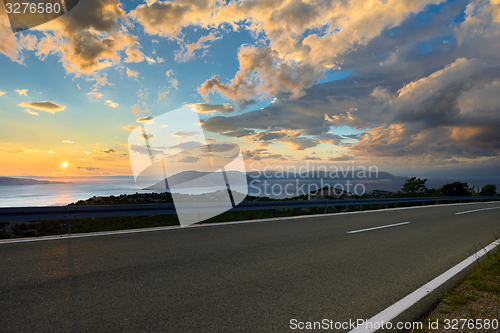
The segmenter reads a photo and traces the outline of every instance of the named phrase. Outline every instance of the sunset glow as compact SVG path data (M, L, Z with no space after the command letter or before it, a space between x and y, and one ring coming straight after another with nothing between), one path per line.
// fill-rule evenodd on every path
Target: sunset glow
M448 175L450 169L465 176L477 169L481 175L495 174L499 166L500 136L499 132L500 8L494 1L474 1L467 3L437 0L380 0L336 2L310 0L306 1L156 1L139 3L127 0L92 0L76 7L66 15L39 26L14 34L0 1L0 111L3 127L0 143L1 176L63 176L60 169L52 166L69 155L76 166L65 169L64 176L132 176L127 137L134 128L169 111L188 106L199 113L205 136L215 142L228 140L240 146L246 163L260 169L291 165L300 166L308 162L323 165L376 165L382 170L401 175L439 174ZM151 147L169 154L170 145L151 138ZM183 129L169 128L187 143L193 139ZM193 162L180 157L171 167L185 169Z

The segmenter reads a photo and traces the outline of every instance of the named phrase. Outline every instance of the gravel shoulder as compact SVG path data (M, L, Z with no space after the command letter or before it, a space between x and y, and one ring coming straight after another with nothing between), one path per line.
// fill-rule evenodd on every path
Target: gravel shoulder
M434 310L426 317L422 321L424 329L412 330L406 332L411 333L423 333L438 332L442 333L483 332L493 333L500 332L500 250L497 251L487 255L485 259L480 261L477 268L473 272L467 276L461 284L452 290L448 291L442 298L440 302Z

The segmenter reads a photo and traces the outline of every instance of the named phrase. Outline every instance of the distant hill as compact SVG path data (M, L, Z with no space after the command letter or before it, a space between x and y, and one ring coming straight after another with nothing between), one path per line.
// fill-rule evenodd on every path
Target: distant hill
M144 190L161 189L168 189L173 186L180 187L188 187L192 188L205 187L212 187L220 185L220 173L205 172L201 172L192 170L190 171L184 171L171 176L166 179L159 182L154 185L144 188ZM229 181L234 180L236 183L246 175L238 171L227 171L226 175ZM247 177L247 181L252 180Z
M322 179L361 180L406 180L408 177L402 177L394 176L387 172L379 171L373 171L365 170L349 169L336 171L334 170L317 170L306 172L301 172L299 167L295 172L280 171L278 170L256 171L248 172L247 175L250 179L292 179L317 180Z
M364 180L379 181L405 181L408 177L398 177L382 171L369 173L368 171L364 172L355 169L354 174L352 170L335 172L333 171L311 171L307 173L290 173L272 170L267 170L265 173L260 171L246 172L246 178L248 183L255 179L266 180L300 179L301 181L325 179L326 180L355 180L360 181ZM163 189L167 189L172 186L181 187L212 187L218 185L220 179L218 174L210 172L201 172L192 170L190 171L184 171L171 176L166 179L146 188L143 190ZM228 171L226 174L229 180L233 179L238 180L242 178L242 173L238 171Z
M0 186L4 186L23 185L39 185L60 184L66 184L67 182L50 181L42 180L28 179L22 178L0 177Z

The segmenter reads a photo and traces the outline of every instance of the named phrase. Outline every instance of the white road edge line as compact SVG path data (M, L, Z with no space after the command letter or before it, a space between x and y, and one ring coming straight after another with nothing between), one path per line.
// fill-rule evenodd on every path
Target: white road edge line
M380 323L386 323L390 321L406 310L447 281L493 249L499 245L500 245L500 239L499 239L477 252L439 276L426 284L415 291L381 312L349 332L350 333L359 333L363 332L370 333L375 332L374 326L380 327Z
M51 236L44 236L33 238L26 238L10 240L0 240L0 245L4 244L17 243L31 242L51 240L58 240L72 238L78 238L104 236L113 235L139 233L145 232L192 228L195 227L205 227L252 223L268 222L306 218L326 217L340 215L375 213L387 212L403 210L415 209L445 207L464 205L488 204L499 203L495 201L489 202L474 202L466 203L444 204L425 206L421 206L403 207L361 211L334 213L310 215L306 215L286 217L265 219L225 222L217 223L199 224L187 226L171 226L151 228L131 229L127 230L103 232L98 232L82 234Z
M473 210L460 212L454 213L457 215L464 214L468 213L481 211L488 210L496 209L500 209L500 207L492 207L490 208L479 209Z
M351 234L356 233L373 230L385 228L404 225L411 223L409 222L401 222L403 223L399 223L387 225L375 227L363 229L352 231L347 232L347 234Z

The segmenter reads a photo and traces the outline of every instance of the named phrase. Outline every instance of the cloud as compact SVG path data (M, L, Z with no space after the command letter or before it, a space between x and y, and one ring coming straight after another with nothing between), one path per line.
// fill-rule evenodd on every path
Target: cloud
M465 18L456 29L455 31L459 45L474 38L483 38L485 37L490 38L496 35L500 32L500 6L498 1L493 0L489 1L479 0L475 0L468 3L464 12Z
M261 156L262 159L272 159L287 160L282 156L284 155L278 154L271 154L269 155Z
M225 103L226 104L215 105L202 103L199 103L195 104L187 104L187 106L191 106L193 110L199 113L231 113L235 111L233 106L229 104Z
M148 64L152 65L150 64L156 63L156 60L150 57L146 56L145 58L148 63Z
M129 16L139 22L144 28L145 32L151 35L156 35L173 39L178 39L182 27L196 23L201 23L203 18L210 14L214 6L212 0L202 0L195 2L185 2L179 3L163 1L159 1L147 4L140 5L130 12Z
M169 92L170 91L167 91L163 92L158 92L158 98L157 102L159 102L164 99Z
M24 147L18 144L5 142L0 142L0 152L13 154L24 153L31 153L38 152L38 150Z
M27 94L28 90L26 89L20 89L18 90L14 90L21 96L27 96Z
M331 161L349 161L354 159L354 157L349 155L340 155L342 156L334 157L329 157L328 160Z
M138 118L136 121L136 122L141 123L147 122L155 118L153 117L155 116L143 116L145 117Z
M485 84L484 86L475 88L471 90L463 92L457 99L457 106L461 114L482 110L495 110L499 108L500 104L500 81L496 80L489 84Z
M6 94L5 92L1 91L0 92L0 96L2 96Z
M255 140L262 141L270 141L278 139L282 139L287 137L287 133L283 132L260 132L253 136L254 141Z
M17 106L34 109L36 110L54 114L54 113L65 110L65 106L59 105L58 104L47 101L44 101L40 102L23 102L19 104Z
M153 140L158 139L152 134L147 134L145 135L141 133L136 135L137 137L138 138L142 140L146 139L149 140Z
M98 102L103 96L103 94L98 92L91 92L86 94L89 95L89 99L95 102Z
M355 108L351 108L348 112L347 110L344 114L336 115L331 116L330 118L326 113L325 116L325 120L329 122L330 122L336 126L347 126L355 128L360 128L364 126L365 125L358 117L351 115L351 111L352 112L357 110Z
M391 97L389 90L385 87L377 87L372 91L373 92L369 95L373 97L378 101L385 101L390 99Z
M464 58L459 58L454 62L424 78L408 83L398 91L398 96L384 104L382 111L394 114L394 120L406 122L412 121L418 121L437 124L446 122L449 119L454 117L458 111L455 107L450 107L456 100L461 91L464 90L470 81L472 76L487 69L487 67L483 62L476 59L469 60Z
M117 151L113 149L106 149L104 150L96 150L96 152L107 154L116 153Z
M220 134L224 135L224 136L240 138L238 137L246 137L251 136L257 133L256 131L247 129L237 129L239 130L222 132Z
M322 69L304 62L284 61L282 59L276 51L268 47L260 49L252 46L242 46L239 51L238 55L239 63L239 70L234 78L227 84L221 82L218 76L215 76L205 82L198 88L198 92L207 100L210 93L217 91L224 97L235 101L250 100L256 97L270 97L275 96L280 93L285 93L294 99L303 96L305 89L310 87L324 76L324 72Z
M280 141L288 144L286 145L292 150L296 150L294 151L301 150L306 150L306 149L315 147L320 143L316 140L307 138L298 137L300 138L294 138L283 140Z
M179 131L172 134L172 135L176 137L190 137L194 136L200 133L197 131Z
M151 152L153 156L154 159L158 155L162 155L165 148L166 147L151 147L153 146L148 147L135 144L131 144L129 148L131 152L132 151L143 155L149 156Z
M188 142L184 142L173 145L168 147L168 149L172 149L187 150L203 146L203 144L199 142L193 141L186 141Z
M171 78L167 81L170 83L171 87L177 90L180 90L178 89L179 83L179 81L178 80L174 78Z
M40 114L36 112L31 110L31 109L28 108L23 111L31 115L38 115Z
M61 142L69 144L73 144L74 142L68 140L64 140Z
M13 33L10 28L10 23L5 9L4 2L0 2L0 53L4 54L13 61L20 63L23 63L23 58L21 53L23 48L19 44L19 38L18 34Z
M150 113L150 109L148 109L147 103L143 101L139 104L136 104L131 107L131 110L133 114L137 117L141 117L141 113ZM140 92L140 98L144 98L142 96L142 92ZM144 108L144 110L141 110L141 104Z
M241 100L237 101L237 104L239 111L245 110L248 107L252 105L254 105L258 103L256 100Z
M441 0L424 0L380 1L374 0L367 2L348 1L342 2L314 1L280 1L220 2L209 0L179 2L157 1L141 5L130 12L130 17L140 23L147 34L162 36L178 42L181 46L181 50L177 52L177 61L186 61L192 58L195 50L204 49L206 40L211 41L216 37L210 34L191 44L184 43L182 29L189 26L200 27L206 29L229 26L236 30L245 29L255 36L262 36L268 46L260 48L249 46L242 46L239 55L240 69L234 78L228 83L223 82L216 76L208 80L198 90L206 99L211 92L218 92L225 97L235 101L252 97L274 96L279 93L284 93L293 98L303 95L304 90L322 78L325 70L338 67L343 56L364 47L387 30L399 26L413 14L421 12L427 5L441 3Z
M203 151L208 152L210 147L210 150L213 153L219 153L231 151L235 149L235 145L226 143L212 143L208 146L205 146L201 148L199 148Z
M318 157L311 156L305 155L302 158L302 160L310 160L315 161L322 160L322 158Z
M125 129L129 131L133 131L137 126L129 125L126 126L122 128Z
M41 37L36 47L36 55L43 60L51 54L60 57L62 65L68 73L91 74L108 67L118 64L122 61L127 62L140 62L145 58L140 50L140 46L135 36L128 33L127 28L131 26L127 24L125 11L121 8L122 4L119 0L88 0L78 5L67 14L60 18L34 28L44 32L44 37Z
M205 50L204 51L201 56L202 57L206 55L206 50L209 46L207 44L208 42L212 42L223 37L215 37L214 33L209 33L208 35L200 37L197 42L190 44L181 44L181 50L177 50L174 57L175 61L180 63L184 63L189 61L195 58L195 51L201 49Z
M75 168L75 169L88 171L96 171L101 170L101 168L95 167L84 167L78 166L76 167Z
M119 104L111 101L112 100L107 100L106 99L105 104L113 108L115 108L119 106Z
M137 77L139 73L135 71L131 70L128 68L126 68L126 72L128 77Z
M185 163L195 163L199 161L200 159L199 157L189 156L184 156L183 158L178 161L178 162Z

